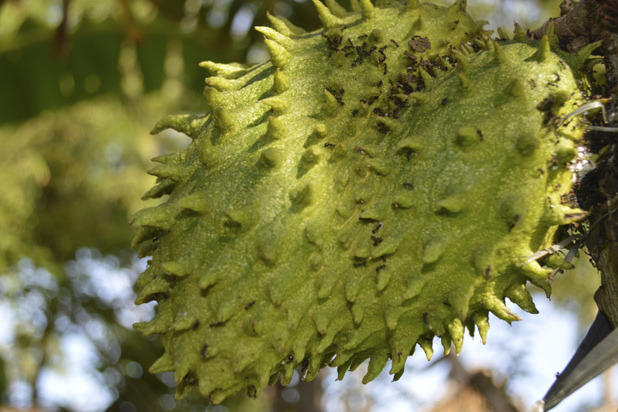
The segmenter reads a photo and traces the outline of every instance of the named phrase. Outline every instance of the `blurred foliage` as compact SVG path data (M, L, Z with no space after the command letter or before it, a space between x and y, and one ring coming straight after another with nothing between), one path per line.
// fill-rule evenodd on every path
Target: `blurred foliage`
M310 0L0 0L0 160L0 308L7 340L0 339L0 402L84 410L69 394L52 404L41 383L44 376L64 376L70 373L66 361L71 337L78 336L95 354L86 371L104 390L110 410L204 410L203 400L174 402L171 374L152 375L144 371L162 351L158 338L146 340L131 330L131 322L151 317L150 309L137 309L129 302L134 298L133 281L142 268L128 248L133 232L125 223L132 212L144 206L140 198L155 180L143 172L151 167L148 159L186 144L188 138L168 130L155 139L147 132L164 114L206 111L200 92L207 74L197 66L200 61L257 63L267 58L260 34L250 28L256 25L269 25L265 12L285 17L311 31L320 25ZM560 0L503 0L491 2L470 0L470 12L477 18L488 18L491 29L501 24L511 29L513 19L532 29L557 12ZM578 302L590 301L589 272L569 272L557 283L556 296L572 296L575 289ZM273 395L267 390L259 401L248 400L243 393L229 401L228 410L267 410ZM349 0L340 3L348 8Z
M127 212L138 209L141 195L153 180L144 177L144 169L148 167L148 158L158 154L157 142L147 134L147 126L157 117L135 118L117 98L97 98L52 113L47 112L17 127L5 126L0 128L0 175L5 185L0 200L0 229L11 236L2 240L0 252L0 271L25 256L33 258L37 263L51 268L56 272L64 262L73 257L77 248L84 246L96 247L107 253L120 248L125 250L133 232L126 226ZM144 112L156 117L158 112L149 106Z
M595 291L601 286L601 280L597 270L592 264L586 250L583 249L578 251L578 257L573 261L574 267L566 271L562 271L555 276L552 286L552 301L577 315L582 332L587 329L594 320L597 312L597 306L593 298Z
M114 2L77 1L69 2L68 16L63 20L61 3L32 0L30 1L8 1L0 11L0 85L5 97L0 104L0 123L22 121L45 110L62 107L98 95L123 92L129 96L159 90L168 76L180 77L189 90L199 91L203 86L203 73L196 64L205 59L221 59L238 57L234 49L225 50L212 29L203 26L194 28L190 34L183 34L177 21L171 20L164 15L158 17L155 5L143 0L126 3L122 1ZM177 62L166 60L170 47L178 54Z
M5 272L0 279L0 306L9 313L3 320L13 327L12 345L6 348L0 347L0 354L6 361L6 374L14 393L8 400L6 392L0 399L24 406L35 400L41 407L54 408L60 406L76 411L93 410L123 411L132 410L159 411L173 409L179 411L196 411L204 409L204 400L175 402L173 398L175 387L171 373L156 376L145 371L163 349L157 338L146 339L131 329L132 323L142 318L152 316L153 306L139 307L127 304L134 296L131 286L144 267L144 263L130 256L104 256L94 249L79 248L74 260L68 260L62 280L28 260L22 260L13 271ZM267 398L257 401L238 395L227 403L231 410L251 411L264 406ZM97 383L90 398L83 397L84 388L77 389L77 395L70 390L62 391L63 385L76 385L71 380L77 376ZM75 355L67 357L69 351L86 353L86 361L76 365L69 362Z
M130 89L132 85L123 83L122 78L127 65L127 48L136 51L135 66L144 92L160 90L167 74L179 69L166 64L166 52L171 46L182 54L181 77L188 90L201 90L204 74L196 65L203 60L253 62L264 60L265 56L260 34L250 29L255 25L268 25L266 11L291 19L299 26L312 30L320 25L310 0L184 0L118 0L114 1L68 0L7 0L0 9L0 85L5 97L0 103L0 123L22 121L45 110L61 107L96 95ZM559 0L545 0L537 2L530 0L502 0L497 2L470 1L470 13L477 18L489 18L491 28L501 25L511 28L515 19L527 28L558 14ZM350 0L344 0L341 5L348 6Z

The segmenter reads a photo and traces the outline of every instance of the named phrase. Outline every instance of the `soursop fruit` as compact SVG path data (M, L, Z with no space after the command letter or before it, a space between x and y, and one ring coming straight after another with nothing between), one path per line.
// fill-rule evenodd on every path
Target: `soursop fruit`
M578 73L592 46L570 56L553 46L551 32L540 41L528 40L517 25L513 39L490 40L483 26L465 13L465 0L446 8L426 3L386 1L374 6L369 0L354 1L351 13L331 1L313 0L325 28L309 33L280 18L270 16L274 28L259 27L272 59L250 68L205 62L207 114L167 116L154 127L153 134L170 127L193 138L186 150L152 159L160 164L149 171L159 181L144 198L167 197L159 206L143 209L130 219L138 229L134 242L141 256L153 256L137 283L141 291L136 302L158 301L158 313L152 321L134 325L145 334L164 334L166 351L151 368L151 372L173 371L179 398L195 387L214 404L244 388L252 397L279 377L288 384L295 369L301 368L307 381L326 365L338 367L339 377L370 359L365 383L375 378L390 360L395 380L403 374L405 362L418 345L431 358L433 337L439 337L447 353L453 344L459 353L466 328L486 339L489 312L508 322L519 319L505 304L505 297L528 312L537 312L526 285L533 284L549 293L551 269L527 258L553 243L557 227L581 219L585 212L562 202L571 189L572 174L569 167L584 129L573 121L561 124L559 119L585 101Z

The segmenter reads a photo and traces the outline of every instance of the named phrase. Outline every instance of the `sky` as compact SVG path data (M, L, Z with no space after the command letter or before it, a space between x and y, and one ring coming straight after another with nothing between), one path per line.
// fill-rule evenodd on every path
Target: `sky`
M471 371L484 368L493 370L500 376L493 376L499 380L508 376L507 371L515 369L516 373L509 376L508 393L520 400L526 411L542 398L554 381L556 373L563 370L579 344L581 338L574 315L554 305L540 293L534 299L540 314L532 315L520 310L514 305L509 305L522 320L510 325L490 315L491 326L485 346L478 337L465 336L460 360ZM447 391L443 384L450 368L446 363L439 363L429 368L421 350L406 363L406 372L398 382L391 382L387 373L388 365L377 380L367 385L369 392L376 402L371 412L410 412L410 401L404 394L410 393L417 401L413 404L429 406L442 399ZM603 390L603 377L598 377L551 410L557 412L580 412L584 404L599 405ZM336 399L336 373L327 379L327 393L333 403L325 411L339 410ZM430 364L434 364L443 354L437 338L434 342L434 358ZM612 371L613 382L618 386L618 368L614 367ZM362 371L355 378L362 379ZM417 372L409 369L426 369Z

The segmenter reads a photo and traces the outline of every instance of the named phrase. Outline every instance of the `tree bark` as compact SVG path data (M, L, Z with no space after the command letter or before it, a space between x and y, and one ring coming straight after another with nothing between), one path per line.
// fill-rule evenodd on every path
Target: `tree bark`
M614 132L593 132L590 138L591 145L599 149L605 147L605 151L597 162L597 169L584 178L577 191L581 206L590 212L588 220L590 227L585 242L592 259L601 274L601 286L595 294L595 300L600 310L604 312L614 327L618 327L618 146ZM609 122L616 118L618 98L618 34L618 5L615 0L583 0L575 4L570 0L566 0L561 6L562 15L558 18L550 20L538 29L530 33L530 37L540 38L548 32L551 22L560 47L570 52L576 52L588 44L598 41L602 42L595 54L603 55L606 69L607 86L603 93L604 97L612 99L609 108ZM578 194L584 193L583 199Z
M614 143L604 155L604 159L600 167L599 179L596 183L599 191L605 198L605 202L600 202L592 207L590 217L591 227L586 244L597 267L601 273L601 285L595 294L595 299L600 310L606 314L614 328L618 327L618 162L616 158L618 154L617 144Z
M602 3L595 0L583 0L578 3L574 3L570 0L565 0L561 6L561 16L557 18L553 18L549 20L538 29L530 33L531 37L539 39L546 33L551 23L554 25L554 34L558 37L560 46L565 50L572 52L576 52L586 45L599 40L606 35L606 29L600 24L601 20Z

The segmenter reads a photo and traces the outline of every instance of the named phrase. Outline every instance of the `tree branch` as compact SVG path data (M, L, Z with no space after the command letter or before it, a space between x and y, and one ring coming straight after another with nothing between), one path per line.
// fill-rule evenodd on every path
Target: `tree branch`
M538 29L530 33L530 36L536 39L540 39L547 31L552 22L554 26L554 33L559 39L560 46L571 53L577 51L586 45L601 39L605 36L606 30L601 24L601 3L595 0L583 0L578 3L574 3L570 0L565 0L561 5L561 16L557 18L552 18L545 23Z
M586 244L591 255L601 273L601 285L595 294L595 300L600 309L605 313L614 327L618 327L618 159L617 161L618 151L617 145L613 144L604 154L599 165L599 170L594 176L590 184L597 184L596 188L605 199L592 206L590 215L591 229L587 238Z
M583 207L589 210L590 230L586 240L586 245L596 266L601 273L601 286L595 294L595 300L600 310L605 313L614 327L618 327L618 148L613 135L598 132L590 136L591 143L598 148L606 147L606 151L598 160L596 170L585 177L578 188L578 198ZM618 35L613 33L618 25L618 8L613 0L582 0L578 3L574 3L570 0L565 0L561 6L561 17L550 20L538 29L530 33L531 37L539 39L545 34L552 22L560 46L570 52L576 52L586 45L601 40L601 45L594 54L603 55L606 72L607 87L604 93L612 101L610 109L610 121L616 111L618 99ZM579 193L587 193L588 200L580 198Z

